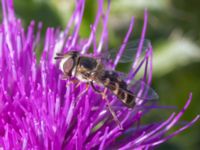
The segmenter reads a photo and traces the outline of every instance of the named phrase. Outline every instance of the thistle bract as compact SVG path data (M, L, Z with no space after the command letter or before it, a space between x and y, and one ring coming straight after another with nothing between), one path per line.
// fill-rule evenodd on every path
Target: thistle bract
M89 54L95 57L102 55L104 47L107 47L108 37L107 25L110 6L110 1L108 1L107 10L103 11L103 0L98 0L98 8L94 22L91 26L91 33L87 39L82 39L79 35L79 31L84 11L85 1L81 0L76 1L75 9L64 31L48 27L47 29L41 57L37 62L36 55L36 50L40 43L40 35L42 24L37 24L32 20L26 32L23 27L20 19L16 18L12 0L2 0L3 19L0 28L0 116L0 148L6 149L81 149L150 149L164 142L190 126L199 119L199 116L173 133L165 137L166 132L174 126L190 104L192 98L191 94L183 109L178 113L173 113L165 121L142 125L139 120L147 113L158 106L154 104L146 106L143 102L139 103L137 107L131 110L121 104L117 98L110 93L107 93L111 104L124 129L120 130L118 126L113 120L101 96L97 94L90 88L85 94L80 94L85 88L85 84L81 84L79 88L75 88L76 85L63 80L61 71L58 68L58 62L54 59L56 52L66 52L72 50L80 51L81 54L88 54L89 49L93 48L93 53ZM144 72L141 78L147 85L151 85L152 71L152 48L150 44L142 57L143 42L145 37L147 22L147 11L144 12L144 23L137 51L130 71L127 77L127 82L133 79L142 66L144 66ZM123 55L124 45L122 45L119 50L116 59L111 63L106 64L114 70L121 56ZM124 43L126 43L132 31L134 23L134 18L132 18L128 31L124 39ZM101 20L102 26L102 30L99 41L96 40L96 31Z

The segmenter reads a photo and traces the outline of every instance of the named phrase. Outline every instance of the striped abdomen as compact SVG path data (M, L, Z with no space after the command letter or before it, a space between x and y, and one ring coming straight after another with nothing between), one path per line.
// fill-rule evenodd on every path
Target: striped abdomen
M134 107L135 105L135 97L127 88L127 83L121 79L117 73L113 71L105 71L102 77L101 78L102 82L104 85L106 87L112 91L112 93L116 95L126 106L130 107Z

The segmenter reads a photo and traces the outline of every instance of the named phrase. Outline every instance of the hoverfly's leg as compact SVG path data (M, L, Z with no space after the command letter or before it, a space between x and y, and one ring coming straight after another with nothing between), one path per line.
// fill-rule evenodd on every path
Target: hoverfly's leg
M74 102L74 106L76 106L80 98L81 97L87 92L89 88L89 84L86 84L86 86L85 90L82 91L76 98Z
M100 94L104 92L100 91L97 89L96 88L93 83L92 81L90 82L89 83L94 91L95 93Z
M74 84L79 83L79 80L75 79L71 79L67 76L64 75L63 77L65 77L65 80L68 80L66 86L71 85L69 84Z
M103 92L98 90L99 89L96 89L93 83L94 82L89 82L89 83L94 91L95 92L98 94L101 94L103 99L106 101L106 105L110 112L114 120L122 131L123 129L123 128L120 122L115 113L111 107L111 106L108 99L107 98L106 94L107 90L107 88L105 88L105 90Z
M77 89L81 84L81 82L78 82L78 84L76 84L75 89Z
M61 78L61 80L68 80L70 78L66 75L62 75Z
M106 105L110 112L114 120L122 131L123 129L123 128L118 118L117 117L116 113L115 113L111 107L111 106L108 99L107 98L106 94L107 90L107 88L105 88L104 92L100 93L102 94L102 98L106 101Z
M66 85L66 87L71 84L76 84L75 87L73 92L75 92L75 91L81 84L82 83L78 81L80 80L74 79L72 79L68 81ZM77 84L75 83L79 83Z

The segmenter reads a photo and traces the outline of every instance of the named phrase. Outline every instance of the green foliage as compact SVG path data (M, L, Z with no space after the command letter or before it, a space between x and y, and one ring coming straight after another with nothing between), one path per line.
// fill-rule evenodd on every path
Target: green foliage
M16 13L18 16L19 17L23 19L23 22L26 27L28 26L31 20L35 20L37 23L41 21L42 21L43 25L42 35L43 34L44 36L45 29L48 27L61 27L61 22L60 17L57 12L55 8L54 7L50 5L50 3L43 1L37 1L39 2L32 0L26 0L28 1L20 0L16 0L18 1L14 1L14 4Z

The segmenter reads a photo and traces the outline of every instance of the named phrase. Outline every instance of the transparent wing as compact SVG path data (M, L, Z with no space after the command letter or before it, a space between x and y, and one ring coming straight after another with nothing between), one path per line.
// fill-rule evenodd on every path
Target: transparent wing
M110 59L115 60L116 56L118 52L118 51L122 45L125 45L125 48L123 53L119 61L121 63L125 63L132 62L136 54L139 44L140 40L133 40L135 41L126 42L128 43L123 43L119 48L111 49L109 50L109 54L107 54L107 58L108 60ZM146 39L145 39L143 44L142 51L144 54L147 49L150 43L150 40Z
M132 94L136 96L137 98L145 100L158 100L159 98L158 94L155 92L156 91L144 82L145 81L139 80L132 80L132 82L128 84L128 90L130 90Z

